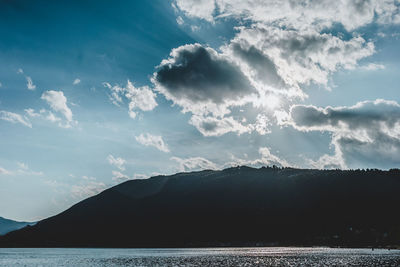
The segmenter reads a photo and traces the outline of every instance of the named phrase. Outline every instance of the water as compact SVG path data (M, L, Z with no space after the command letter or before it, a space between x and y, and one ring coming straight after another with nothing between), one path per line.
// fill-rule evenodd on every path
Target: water
M208 248L186 249L99 249L57 248L0 248L0 266L83 266L87 267L94 266L266 266L297 266L301 265L310 266L400 266L400 250L385 250L377 249L373 251L369 249L344 249L322 248L291 248L273 247L271 248Z

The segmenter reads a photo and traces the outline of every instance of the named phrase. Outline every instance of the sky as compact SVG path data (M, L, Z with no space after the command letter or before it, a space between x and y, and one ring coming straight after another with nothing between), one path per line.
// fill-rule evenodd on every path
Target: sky
M207 169L221 169L237 165L332 169L381 168L400 168L400 0L298 0L204 0L100 1L0 0L0 216L18 220L36 221L59 213L79 201L129 179L144 179L156 175Z

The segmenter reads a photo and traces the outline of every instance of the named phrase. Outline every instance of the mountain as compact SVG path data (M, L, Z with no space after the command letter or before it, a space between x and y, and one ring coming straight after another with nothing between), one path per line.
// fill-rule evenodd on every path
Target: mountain
M39 222L35 225L12 232L0 238L0 246L57 247L158 247L284 245L308 246L316 245L356 247L387 246L400 246L400 215L398 207L400 200L400 170L394 169L389 171L373 170L313 170L271 167L258 169L247 167L237 167L218 171L209 170L187 173L181 173L169 176L158 176L143 180L131 180L113 187L78 203L62 213Z
M9 232L20 229L28 225L32 225L35 223L25 222L21 222L15 221L1 217L0 218L0 235L4 235Z

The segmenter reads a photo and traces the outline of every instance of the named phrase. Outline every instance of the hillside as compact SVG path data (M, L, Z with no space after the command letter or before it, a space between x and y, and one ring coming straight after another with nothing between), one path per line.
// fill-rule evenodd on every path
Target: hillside
M35 225L8 234L0 239L0 246L7 247L11 246L102 247L175 247L200 246L290 245L319 245L357 247L378 246L398 246L400 242L400 215L398 211L400 200L400 171L360 170L349 171L333 170L307 170L287 168L261 168L238 167L217 171L209 170L165 176L158 176L143 180L133 180L122 183L88 199L84 200L58 215L39 222Z
M8 219L1 217L0 218L0 235L3 235L9 232L20 229L28 225L31 225L35 223L24 222L21 222Z

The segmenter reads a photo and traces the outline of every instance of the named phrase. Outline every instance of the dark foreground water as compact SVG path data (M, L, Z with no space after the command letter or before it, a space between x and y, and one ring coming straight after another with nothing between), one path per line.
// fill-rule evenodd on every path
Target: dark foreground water
M301 265L308 266L400 266L400 250L391 250L351 249L313 248L289 248L273 247L271 248L211 248L189 249L97 249L35 248L19 248L15 249L7 248L0 248L0 266L125 266L266 266L297 266Z

